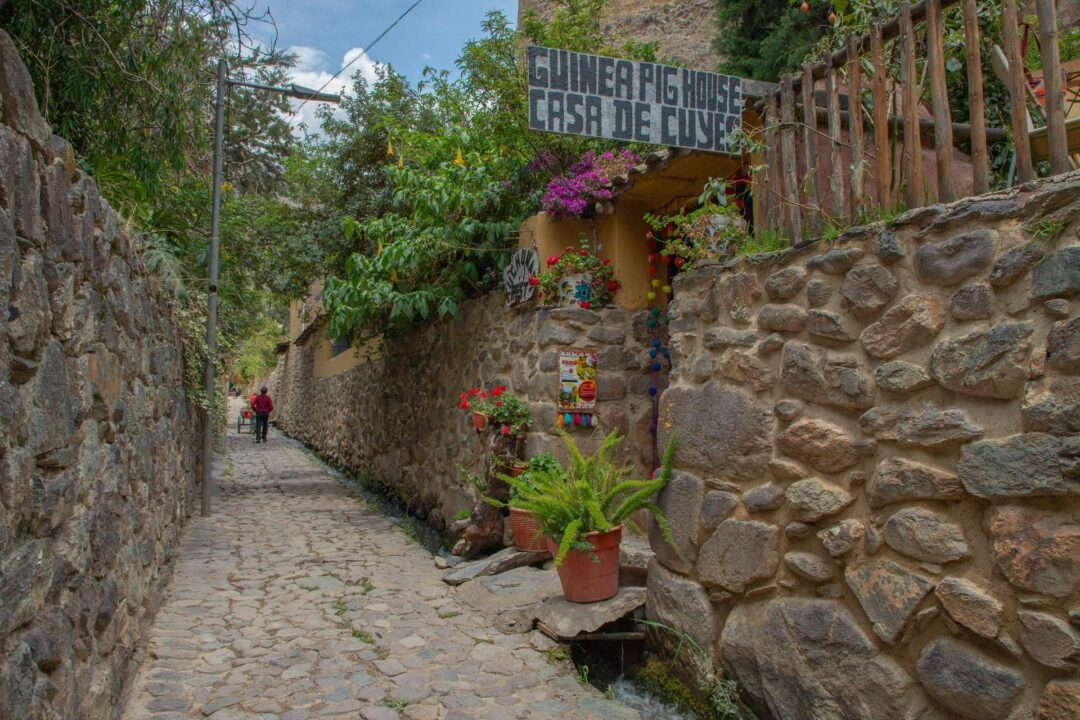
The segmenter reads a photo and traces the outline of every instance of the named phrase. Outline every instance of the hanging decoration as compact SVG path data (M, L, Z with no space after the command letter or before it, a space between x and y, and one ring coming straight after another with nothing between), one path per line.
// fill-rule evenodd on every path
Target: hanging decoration
M596 427L595 414L597 398L597 386L598 354L596 350L563 349L559 350L559 389L557 426L562 427Z
M503 273L504 288L507 296L507 305L513 305L529 301L535 296L537 284L529 281L538 274L540 267L539 257L535 249L522 248L515 252Z
M646 236L649 263L647 273L650 280L650 288L647 294L649 306L646 322L647 335L646 350L648 358L649 380L648 392L652 405L652 422L650 428L653 439L653 455L654 467L659 463L656 441L660 390L665 386L670 368L670 350L667 344L668 335L667 328L669 321L666 308L672 292L671 286L665 283L659 278L660 268L668 265L669 257L660 254L662 245L665 245L669 234L675 231L674 225L669 225L661 230L661 237L658 241L655 233L650 231Z

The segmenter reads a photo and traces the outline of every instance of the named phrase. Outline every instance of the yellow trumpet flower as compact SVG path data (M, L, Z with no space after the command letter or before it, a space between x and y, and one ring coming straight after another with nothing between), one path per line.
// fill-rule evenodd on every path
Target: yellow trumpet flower
M459 167L464 167L466 164L461 151L459 148L454 159L453 164Z
M395 154L392 144L392 141L388 139L387 154L387 158L393 158Z

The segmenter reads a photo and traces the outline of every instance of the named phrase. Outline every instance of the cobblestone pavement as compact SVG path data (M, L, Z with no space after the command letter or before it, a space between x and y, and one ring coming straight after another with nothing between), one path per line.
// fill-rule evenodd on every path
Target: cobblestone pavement
M455 602L455 590L443 583L429 553L346 489L290 441L272 432L267 444L255 446L250 435L230 435L220 461L220 495L211 518L192 518L164 605L156 617L123 719L301 720L311 718L447 720L521 718L638 719L638 713L577 682L572 665L548 662L538 635L502 635L477 614Z

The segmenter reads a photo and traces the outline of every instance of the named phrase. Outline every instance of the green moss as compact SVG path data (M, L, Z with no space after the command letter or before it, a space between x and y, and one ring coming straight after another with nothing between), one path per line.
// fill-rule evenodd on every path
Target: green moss
M697 697L691 689L672 674L667 665L655 658L649 658L634 676L634 681L643 689L667 704L703 720L709 720L714 717L707 704Z

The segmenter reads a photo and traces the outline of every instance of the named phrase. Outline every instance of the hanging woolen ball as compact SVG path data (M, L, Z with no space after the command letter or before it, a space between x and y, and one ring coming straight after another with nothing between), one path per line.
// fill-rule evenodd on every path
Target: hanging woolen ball
M647 321L647 327L650 328L657 328L659 323L655 320L651 319Z
M649 395L652 396L656 396L658 391L656 387L650 387L648 391Z
M664 348L663 352L663 356L668 359L670 359L670 353L669 349L665 348Z
M662 289L665 294L670 295L672 292L672 287L669 285L665 285Z
M573 416L569 413L564 413L563 419L566 426L569 426L573 424Z
M656 278L654 278L651 282L652 287L655 288L659 288L661 284L660 280Z
M647 292L647 296L648 300L655 300L656 298L656 293L652 291L648 291L650 292Z
M652 365L652 368L653 372L660 372L662 369L662 364L657 362Z
M660 339L654 339L652 342L652 346L655 348L659 349L662 345L662 343Z
M657 356L657 351L656 349L651 349L648 354L650 358L656 358Z
M661 313L661 312L660 308L652 308L650 312L653 317L659 317Z

